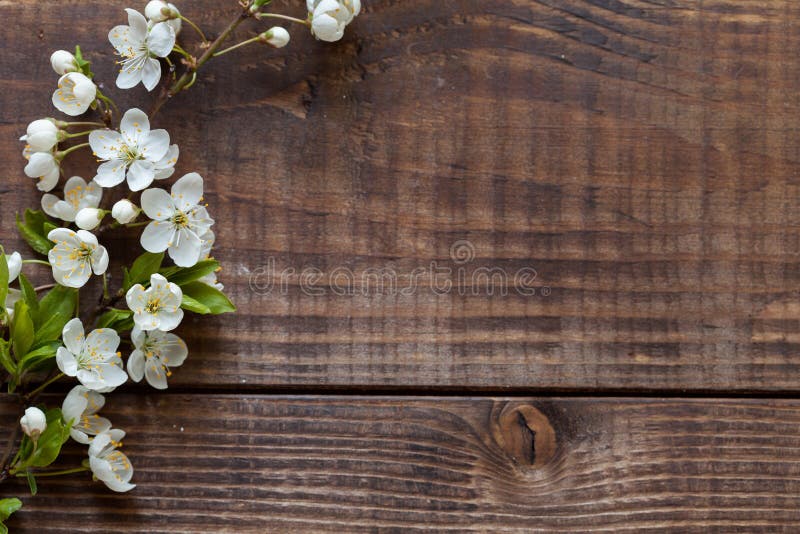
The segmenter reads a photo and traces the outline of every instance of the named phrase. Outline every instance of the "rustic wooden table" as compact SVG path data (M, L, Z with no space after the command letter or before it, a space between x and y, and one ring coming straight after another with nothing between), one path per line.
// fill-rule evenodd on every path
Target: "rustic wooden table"
M794 0L366 0L364 11L338 45L322 45L295 29L292 46L276 52L256 47L211 63L195 87L166 107L158 122L182 145L180 168L206 176L225 282L240 310L238 314L186 322L179 330L193 350L165 393L130 384L109 399L108 416L130 433L125 450L135 463L137 490L120 496L80 479L52 480L9 523L12 532L332 532L445 530L458 531L795 531L800 523L800 177L800 55L800 4ZM114 79L106 31L125 19L120 0L1 1L0 154L5 175L0 185L0 243L19 248L11 212L39 202L31 182L22 175L18 138L27 122L45 113L54 80L47 58L52 50L81 43L104 80ZM199 0L179 6L207 27L220 28L236 8L233 1ZM0 397L0 417L8 425L16 410ZM280 5L301 14L304 1L294 0ZM1 494L25 494L20 484L2 487ZM77 459L84 448L70 445L67 454ZM145 98L141 87L128 98Z

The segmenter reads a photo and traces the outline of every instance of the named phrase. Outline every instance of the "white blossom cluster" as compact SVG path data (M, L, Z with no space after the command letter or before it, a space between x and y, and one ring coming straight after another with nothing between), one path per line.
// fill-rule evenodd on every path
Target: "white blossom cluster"
M75 441L89 446L87 466L95 477L116 492L132 490L133 468L127 456L119 450L125 433L100 414L106 395L129 380L146 382L156 389L166 389L173 369L183 364L189 352L183 340L172 332L181 324L185 309L192 311L207 309L202 301L184 293L192 283L228 301L212 267L211 250L215 240L212 218L204 201L204 180L197 172L187 172L168 187L154 187L154 183L174 176L181 152L166 130L152 128L149 116L139 108L130 108L116 120L117 108L101 90L78 46L74 53L58 49L49 60L59 79L51 100L56 109L72 118L94 110L104 122L66 122L49 117L32 121L20 140L24 142L25 174L37 180L37 188L42 192L41 209L50 219L40 224L44 233L32 248L45 255L57 287L81 289L95 276L101 277L106 299L110 255L99 239L103 231L117 227L143 228L138 240L143 251L159 258L157 266L117 294L127 305L127 310L110 309L131 321L127 327L96 327L81 320L76 296L75 313L65 316L57 347L53 347L55 363L62 374L78 381L61 404L60 422ZM129 90L141 84L150 92L162 83L164 64L175 65L167 58L174 53L189 56L176 42L184 21L196 29L208 46L202 31L182 15L174 3L150 1L142 12L126 8L128 24L113 27L107 36L119 59L116 87ZM307 19L300 19L258 11L269 1L253 0L242 4L255 18L276 17L303 24L321 41L338 41L361 8L360 0L307 0ZM32 297L21 272L24 263L43 260L23 260L18 251L4 257L7 269L4 306L0 308L0 324L12 326L19 305ZM19 424L36 451L37 440L44 440L55 423L51 413L29 406ZM90 148L98 163L91 177L71 176L61 186L64 159L79 148ZM289 32L276 25L254 38L220 51L218 55L252 42L263 42L279 49L289 43ZM120 351L121 333L130 331L131 352L126 356ZM194 267L200 273L177 284L169 278L177 273L191 273ZM64 147L64 142L86 136L86 143ZM119 198L109 209L102 204L107 197ZM165 253L175 266L160 268ZM19 278L21 290L6 287Z

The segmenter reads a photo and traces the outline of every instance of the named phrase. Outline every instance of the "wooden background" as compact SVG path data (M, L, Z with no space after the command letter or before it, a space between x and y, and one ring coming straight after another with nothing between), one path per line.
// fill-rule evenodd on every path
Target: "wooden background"
M135 492L120 497L78 478L47 482L10 523L12 532L139 531L157 532L592 531L795 531L800 523L800 195L800 92L800 2L779 0L365 0L364 12L336 45L323 45L294 27L291 46L276 52L255 46L210 62L194 88L170 102L156 121L181 145L180 173L198 171L205 177L225 283L240 311L236 315L188 320L179 329L192 351L165 394L129 384L110 397L106 415L130 433L125 446L137 470ZM0 2L0 162L0 240L7 248L22 247L13 230L13 212L39 202L31 181L23 176L18 137L28 122L47 113L56 78L46 60L52 50L80 43L106 83L114 79L108 28L124 21L125 1ZM380 293L358 285L354 294L335 293L336 273L396 272L403 284L433 264L453 272L453 288L443 293L431 275L421 275L415 291ZM237 10L234 0L180 3L183 13L217 32ZM459 267L469 276L479 268L536 273L535 279L459 284ZM270 267L322 273L313 289L296 274L266 290ZM276 2L276 10L302 16L304 1ZM148 99L142 87L121 96L127 107ZM0 419L9 422L15 413L0 395ZM21 483L0 489L2 495L24 493ZM71 445L68 458L78 462L84 448ZM236 37L254 36L256 26L245 26ZM125 242L109 240L111 251L124 251Z

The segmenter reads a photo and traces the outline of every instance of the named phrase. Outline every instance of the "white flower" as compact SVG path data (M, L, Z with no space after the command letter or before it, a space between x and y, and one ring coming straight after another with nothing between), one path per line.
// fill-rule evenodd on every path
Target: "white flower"
M127 224L135 220L141 210L133 203L126 199L122 199L114 204L111 213L113 218L120 224Z
M144 377L151 386L157 389L167 389L167 378L172 374L169 368L181 366L188 354L186 344L176 335L159 330L145 331L135 325L130 336L136 349L131 354L127 363L127 370L132 380L139 382Z
M76 226L80 229L90 231L97 228L107 212L108 211L95 208L87 207L82 209L76 214L75 221Z
M48 152L52 150L58 142L60 130L52 120L46 119L40 119L32 122L28 125L26 135L22 136L19 140L26 142L26 148L33 152Z
M69 72L60 78L58 82L58 89L53 93L52 100L55 107L60 111L71 116L75 116L83 114L96 99L97 87L90 79L83 74L78 72Z
M34 407L30 407L25 410L24 416L20 420L20 424L24 433L35 441L47 427L46 416L39 408Z
M73 422L70 428L70 435L76 441L83 444L89 444L92 436L103 433L111 429L111 423L108 419L98 416L97 412L104 406L105 398L100 393L90 390L84 386L78 384L69 393L64 400L62 406L62 417L65 423Z
M312 32L318 39L325 41L332 42L340 40L343 36L346 25L350 23L356 15L360 12L361 6L360 0L307 0L307 7L310 14L311 14Z
M107 129L91 131L89 142L94 153L103 163L99 166L95 180L101 187L113 187L127 179L131 191L142 190L151 184L157 174L157 165L162 165L162 160L170 149L170 138L165 129L151 130L148 116L136 107L125 112L120 124L120 132Z
M57 74L61 75L79 70L77 64L75 56L70 52L63 50L57 50L52 54L50 59L52 67Z
M84 328L80 319L76 318L69 321L63 328L62 335L64 346L58 348L56 355L56 362L60 370L68 376L75 377L87 388L95 391L106 392L124 383L128 377L122 367L122 361L120 355L117 351L120 341L119 335L113 329L103 328L94 330L84 337Z
M168 23L158 23L149 28L145 17L140 13L132 9L126 9L129 25L122 25L114 27L109 33L109 40L119 54L124 58L116 83L119 88L124 89L132 88L141 82L148 90L152 90L158 83L161 77L161 65L157 58L169 56L174 46L176 35L175 31Z
M110 489L117 492L127 492L136 486L129 483L133 475L133 468L127 456L116 449L122 445L121 441L125 435L124 431L117 429L112 429L96 436L92 441L89 448L89 462L93 475Z
M151 25L160 22L167 22L173 29L176 36L180 33L181 25L180 12L174 4L159 0L153 0L146 5L145 10L145 16L148 18Z
M57 244L48 252L48 258L51 265L56 282L67 287L80 288L87 282L93 272L98 275L104 274L108 265L109 259L106 249L98 243L96 236L84 230L75 231L65 228L59 228L50 231L47 238Z
M37 188L41 191L46 192L50 191L57 185L60 175L60 166L54 155L50 152L36 152L30 153L24 152L23 154L28 158L28 162L24 169L25 174L29 177L34 178L38 178Z
M150 286L146 291L140 283L135 285L126 293L126 299L128 306L134 313L133 319L136 326L145 331L157 330L168 331L172 330L180 324L184 314L183 310L180 308L183 296L182 290L178 285L168 282L166 278L157 273L150 276Z
M142 208L146 215L153 220L145 229L141 237L141 243L144 249L150 252L161 252L167 249L169 254L177 266L186 267L195 265L201 257L202 243L200 237L214 224L205 207L197 204L202 200L203 190L203 179L198 173L189 173L178 180L171 188L171 195L162 189L148 189L141 194Z
M64 200L59 199L56 195L50 194L43 195L41 202L42 208L47 215L69 222L73 222L78 212L84 208L97 208L102 200L102 189L96 182L91 181L87 184L85 180L78 176L73 176L65 183L64 190Z
M281 48L286 46L290 40L290 36L287 30L279 26L275 26L262 34L262 39L267 43L276 48Z
M5 255L5 259L7 264L9 276L8 277L8 283L14 282L19 275L21 271L22 265L22 260L21 256L19 252L14 252L10 255Z

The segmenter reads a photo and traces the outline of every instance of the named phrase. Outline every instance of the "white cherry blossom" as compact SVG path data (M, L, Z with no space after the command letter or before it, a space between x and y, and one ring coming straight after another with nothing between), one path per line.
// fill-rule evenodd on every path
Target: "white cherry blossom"
M59 79L57 90L53 93L52 100L53 105L60 111L71 116L75 116L83 114L96 99L97 91L97 87L88 77L81 73L77 72L68 72Z
M64 184L64 200L53 194L44 194L41 200L42 209L47 215L68 222L73 222L78 212L84 208L97 208L102 200L102 189L96 182L91 181L87 184L85 180L78 176L73 176Z
M178 266L187 267L195 265L201 257L202 243L200 236L209 230L213 223L205 207L200 205L203 193L203 179L198 173L190 173L176 181L171 190L171 194L162 189L148 189L143 192L141 198L142 208L146 215L153 220L145 229L141 237L141 244L145 250L156 253L168 250L169 255Z
M89 464L93 475L110 489L117 492L127 492L136 486L130 482L133 475L133 468L127 456L117 449L122 445L121 441L125 435L124 431L117 429L111 429L96 436L92 441L89 447Z
M82 209L76 214L75 223L77 227L83 230L91 231L98 227L108 211L96 208L87 207Z
M70 431L71 437L76 441L83 444L89 444L93 436L106 432L111 429L111 422L107 419L96 414L105 405L105 398L100 393L91 390L81 385L76 385L68 394L62 404L62 417L65 423L73 422Z
M120 224L127 224L133 222L137 217L141 210L137 206L127 199L122 199L115 203L111 212L113 218Z
M32 152L50 152L59 141L60 130L52 120L48 119L39 119L30 123L27 128L26 134L19 139L26 143L26 149Z
M165 156L154 165L155 175L154 177L157 181L171 177L174 173L175 169L174 168L178 160L179 154L179 148L177 144L173 144L169 148Z
M75 56L71 53L65 50L57 50L51 55L50 59L52 68L57 74L61 75L79 70L77 64Z
M28 407L19 421L23 432L33 440L36 441L41 434L46 429L47 425L45 413L41 409L34 407Z
M74 231L66 228L60 228L50 231L47 238L57 244L48 252L48 258L52 268L54 278L60 284L68 287L79 288L84 286L93 272L97 275L104 274L108 266L109 259L106 249L98 243L96 236L85 230Z
M264 42L265 42L276 48L281 48L286 46L290 40L290 35L286 29L279 26L275 26L262 34Z
M89 137L89 143L95 155L101 161L105 161L99 167L94 180L103 187L113 187L127 179L131 191L139 191L150 185L158 173L163 172L165 165L162 161L170 150L170 136L164 129L150 130L149 118L141 109L133 108L125 113L120 123L120 131L105 129L92 131Z
M145 10L145 15L149 20L151 26L160 22L164 22L170 25L173 29L176 36L180 33L182 26L181 16L179 11L174 4L158 0L153 0L146 5Z
M182 290L178 285L168 282L164 276L156 273L151 275L149 288L145 290L141 284L137 284L130 288L126 295L126 301L130 310L134 312L133 318L136 326L145 331L157 330L168 331L172 330L180 324L184 314L183 310L180 308L183 296Z
M38 179L37 187L40 191L47 192L51 191L57 184L60 176L60 166L59 162L51 152L35 152L31 153L27 150L22 153L29 160L24 169L24 173L29 177Z
M122 361L120 355L117 351L120 341L119 335L113 329L103 328L94 330L84 337L84 328L80 319L76 318L69 321L63 328L62 335L64 346L58 348L56 355L56 362L60 370L68 376L74 376L88 389L100 392L107 392L124 383L128 377L122 367Z
M109 39L119 55L123 57L119 74L115 84L122 89L132 88L141 82L149 91L155 88L161 77L161 64L157 58L169 56L174 46L176 35L175 31L171 25L162 22L149 27L146 19L142 14L132 9L126 9L129 24L114 27L109 33Z
M167 389L167 379L172 374L170 368L182 365L188 354L188 350L184 341L176 335L158 330L145 331L135 325L130 336L136 349L131 354L127 363L127 370L132 380L139 382L144 377L151 386L157 389Z
M350 23L355 16L359 14L361 8L361 4L360 0L307 0L307 6L308 10L311 15L312 34L321 40L331 42L340 40L343 36L346 25Z

